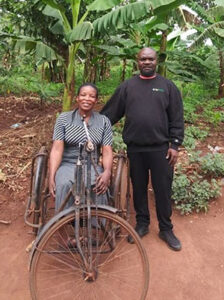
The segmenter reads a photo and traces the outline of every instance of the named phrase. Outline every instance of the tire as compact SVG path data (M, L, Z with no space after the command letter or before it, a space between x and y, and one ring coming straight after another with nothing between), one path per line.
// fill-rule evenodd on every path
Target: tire
M42 204L42 199L43 193L45 186L45 180L47 169L47 157L45 147L41 147L39 154L36 159L34 168L34 172L32 188L32 200L34 207L34 211L35 209L33 216L33 224L38 225L40 221L41 212L40 214L40 212ZM38 231L38 228L33 228L33 231L36 235Z
M149 282L149 268L147 256L145 251L138 236L131 225L117 215L104 211L91 209L91 216L95 221L95 226L91 226L92 243L87 244L86 212L80 212L82 222L80 222L80 241L84 256L88 262L88 260L92 262L92 272L88 272L85 266L83 259L75 245L69 245L70 238L74 235L74 227L75 213L66 216L54 224L46 233L36 247L30 268L30 285L31 295L33 300L45 300L49 299L56 300L91 300L95 299L99 300L104 299L110 300L114 299L145 300ZM128 244L127 239L128 234L132 236L135 242L134 244Z
M114 179L113 191L112 196L114 200L114 205L120 212L121 210L121 216L126 219L127 215L129 215L129 202L128 204L130 197L130 182L127 163L126 164L126 160L127 159L122 156L118 158L118 160L116 172Z

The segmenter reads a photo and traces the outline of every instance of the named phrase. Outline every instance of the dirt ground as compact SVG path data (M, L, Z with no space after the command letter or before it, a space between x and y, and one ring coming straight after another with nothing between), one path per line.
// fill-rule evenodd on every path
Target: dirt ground
M55 103L41 109L38 100L29 96L21 98L10 97L5 99L0 97L0 128L1 132L0 149L0 220L9 222L9 224L0 223L0 300L30 300L28 281L28 269L29 255L25 250L33 239L30 228L24 224L23 218L29 189L29 185L31 158L43 143L49 147L56 114L59 110L59 105ZM173 215L174 231L181 240L183 248L181 252L175 252L169 249L164 242L158 238L158 229L152 192L148 191L152 218L149 234L142 239L148 255L150 266L150 285L147 300L224 300L224 240L223 236L224 222L224 186L221 198L211 201L208 213L192 214L182 217L179 212L174 210ZM215 136L210 139L211 146L224 146L224 142L219 135L218 144ZM20 124L17 130L9 127L16 123ZM127 291L127 297L123 300L129 299Z

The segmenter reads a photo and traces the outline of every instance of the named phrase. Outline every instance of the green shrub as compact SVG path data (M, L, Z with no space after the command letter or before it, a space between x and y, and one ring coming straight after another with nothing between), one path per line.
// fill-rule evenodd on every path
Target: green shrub
M190 123L188 124L192 124L197 121L196 107L191 103L187 103L185 100L184 103L184 116L185 122Z
M13 73L8 75L4 77L0 75L0 93L4 95L11 93L18 95L30 93L38 93L41 97L44 93L45 95L49 94L53 95L51 97L61 96L63 89L63 84L61 83L54 83L41 80L40 74L36 73L24 73L19 74L11 72ZM48 97L43 97L43 99Z
M113 126L113 149L115 152L119 152L121 150L126 150L126 145L123 141L122 134L124 123L124 118L122 118L117 124Z
M191 150L195 149L196 145L196 140L203 140L207 137L209 132L208 129L209 128L206 128L203 130L198 127L191 125L192 126L188 126L185 130L185 135L183 145L187 150Z
M218 182L214 178L210 182L198 174L196 173L188 175L183 173L179 171L175 174L172 189L172 198L174 201L176 208L181 211L181 214L186 214L190 213L194 211L198 212L201 211L207 211L208 205L210 199L218 197L221 193L221 188Z
M196 145L196 140L191 136L189 136L185 135L183 145L187 150L191 150L195 149Z
M218 153L208 153L208 154L202 157L201 157L200 161L201 169L203 173L211 176L216 177L224 176L224 154Z
M224 122L224 98L218 100L216 99L212 99L209 101L204 102L202 108L203 108L203 112L202 115L205 120L215 126L217 126L222 122Z
M189 126L185 129L185 136L193 137L194 138L199 140L203 140L207 137L209 132L209 128L207 127L204 129L202 129L193 125Z
M126 150L126 146L124 142L123 143L122 134L117 131L115 130L117 129L113 130L113 151L118 152L121 150Z

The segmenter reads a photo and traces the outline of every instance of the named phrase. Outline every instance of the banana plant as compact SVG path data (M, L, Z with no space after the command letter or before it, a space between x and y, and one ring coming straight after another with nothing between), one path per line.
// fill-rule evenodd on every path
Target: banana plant
M199 13L201 13L206 21L206 23L204 22L201 27L195 27L200 34L191 45L190 49L194 49L195 47L203 44L205 40L210 38L214 46L216 47L219 60L220 78L219 83L218 94L218 98L224 98L224 41L224 0L215 0L214 2L216 6L209 9L205 11L202 7L196 6L195 9L199 8Z
M138 1L121 6L119 4L123 1L119 0L111 0L107 1L101 0L95 0L89 5L88 5L86 10L82 16L80 16L80 10L81 0L68 0L72 14L72 23L71 25L65 14L65 9L54 0L41 0L47 5L44 10L43 13L54 18L59 19L51 30L58 32L63 31L64 38L68 44L68 61L66 67L66 78L63 101L63 110L70 110L71 105L74 94L74 81L75 57L79 48L81 43L84 41L90 40L93 36L98 37L109 34L110 31L125 27L129 23L148 17L152 16L166 9L175 7L177 4L185 2L178 0L162 0L158 1L154 0L150 0ZM104 12L109 10L110 11L98 18L91 23L90 21L86 21L89 14L94 11L97 12Z
M128 25L140 20L152 18L176 7L185 2L181 0L142 0L122 5L123 1L121 0L97 0L93 1L83 9L83 7L87 1L85 0L68 0L64 1L52 0L34 0L34 4L43 4L42 13L49 19L54 20L53 25L51 25L50 29L53 34L60 36L67 48L67 57L64 63L66 74L63 101L63 110L65 111L70 109L74 95L75 69L75 59L80 46L86 41L90 41L93 37L97 39L103 36L108 35L112 32L130 26ZM41 51L45 53L45 58L47 49L44 49L45 42L44 39L35 40L33 37L32 40L37 42L37 46L39 43L38 57L40 57ZM51 52L52 56L59 57L59 49L53 48ZM100 15L102 15L91 22L90 17L93 13ZM19 43L23 42L26 37L20 37ZM30 40L26 42L30 44Z

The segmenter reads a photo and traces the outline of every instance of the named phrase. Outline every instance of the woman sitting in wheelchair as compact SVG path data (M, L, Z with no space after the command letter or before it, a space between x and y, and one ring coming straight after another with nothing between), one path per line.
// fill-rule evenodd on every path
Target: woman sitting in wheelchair
M55 210L57 211L74 183L76 163L80 153L85 162L87 157L86 147L79 146L85 145L87 141L91 141L95 147L92 153L93 159L97 164L91 164L91 197L99 204L107 204L107 199L106 192L109 184L111 173L113 159L112 148L112 130L110 121L107 117L96 112L93 109L98 100L98 90L96 86L91 83L86 83L80 86L76 100L78 104L78 108L73 111L65 112L61 113L57 119L54 129L52 151L51 149L50 157L49 191L55 199ZM67 208L73 204L75 198L71 197L65 207ZM100 152L102 152L102 164L103 168L98 164L99 160ZM86 165L84 171L86 178ZM82 153L79 152L82 147Z

